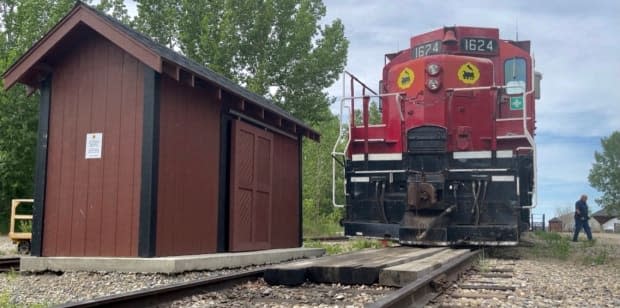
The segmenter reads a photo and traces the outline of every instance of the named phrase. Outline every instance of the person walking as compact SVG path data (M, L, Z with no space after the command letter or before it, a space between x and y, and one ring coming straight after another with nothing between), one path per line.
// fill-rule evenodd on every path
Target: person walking
M578 238L581 228L583 228L587 236L588 240L592 240L592 236L590 227L588 222L589 218L588 213L587 199L587 195L583 194L580 198L575 204L575 226L573 238L573 242L577 242Z

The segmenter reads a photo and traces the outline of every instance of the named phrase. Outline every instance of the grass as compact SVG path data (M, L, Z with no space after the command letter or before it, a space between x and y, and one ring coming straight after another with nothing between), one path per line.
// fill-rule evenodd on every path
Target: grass
M483 249L481 254L480 254L478 259L476 265L477 270L481 272L488 272L490 268L490 266L488 260L485 256L485 250Z
M530 245L494 250L501 251L500 256L518 256L522 258L560 260L558 261L594 266L613 264L620 264L620 257L618 247L607 243L602 238L599 242L595 239L590 241L580 241L577 243L572 243L572 235L567 233L561 233L537 231L525 234L525 243Z
M24 307L37 308L49 307L51 305L41 304L28 304L28 305L12 303L10 293L5 291L5 292L0 293L0 307L5 308L20 308Z
M611 248L605 245L596 245L596 240L581 242L580 251L583 255L582 260L583 265L600 265L607 264L610 260L613 252Z
M342 227L339 226L337 222L333 222L325 220L319 220L312 222L304 222L303 227L303 233L305 237L314 237L329 236L333 236L342 234Z
M4 293L0 293L0 307L17 307L16 305L11 303L10 298L10 293L8 292L2 292Z
M15 231L18 232L28 232L26 233L32 232L32 221L30 220L17 220L16 229Z
M549 232L535 231L534 236L540 240L533 246L533 253L539 257L545 257L563 260L567 260L570 256L572 247L571 247L569 238L554 232Z
M339 242L331 242L309 241L304 241L304 247L311 248L322 248L326 250L326 254L329 255L339 254L349 252L365 249L372 248L379 248L383 247L383 243L379 240L358 238L347 241Z
M17 271L14 270L16 269L11 268L10 270L6 272L6 276L8 281L12 281L16 279L18 276L19 275Z

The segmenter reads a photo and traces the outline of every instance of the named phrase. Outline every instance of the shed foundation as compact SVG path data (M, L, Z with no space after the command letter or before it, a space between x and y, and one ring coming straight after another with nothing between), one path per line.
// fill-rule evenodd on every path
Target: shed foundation
M20 271L25 272L58 271L62 272L83 271L136 272L145 273L161 273L170 274L191 271L212 270L270 264L296 259L322 256L326 250L319 248L287 248L248 252L230 253L222 253L195 255L149 258L92 257L36 257L26 256L21 258Z

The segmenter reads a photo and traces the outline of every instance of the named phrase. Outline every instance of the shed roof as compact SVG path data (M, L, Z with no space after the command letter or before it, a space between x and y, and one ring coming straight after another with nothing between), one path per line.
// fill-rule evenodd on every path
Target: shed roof
M556 217L552 218L550 221L549 219L550 224L552 222L562 222L562 220L560 218Z
M620 218L620 210L612 209L606 209L604 208L592 214L591 216L601 224L603 224L610 220L614 218Z
M143 63L159 73L164 73L179 81L190 85L203 84L215 88L220 99L223 92L239 99L238 106L242 111L246 108L246 104L256 107L258 116L264 118L271 118L278 128L296 134L300 134L317 141L320 139L320 134L307 125L267 99L250 91L204 66L162 45L111 17L83 3L78 1L72 10L13 64L2 76L4 80L4 89L8 90L16 83L22 83L32 89L38 88L40 80L50 72L51 68L44 60L48 54L59 45L67 42L61 42L70 32L81 25L85 25L100 34Z

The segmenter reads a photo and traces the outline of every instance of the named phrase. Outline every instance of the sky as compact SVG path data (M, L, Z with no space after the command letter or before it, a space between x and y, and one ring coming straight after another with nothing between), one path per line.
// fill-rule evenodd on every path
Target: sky
M410 37L446 26L474 26L498 28L502 39L515 39L518 31L518 40L531 40L537 70L543 74L541 89L542 97L536 102L539 194L535 214L545 214L547 221L556 215L558 209L571 209L582 193L589 194L589 206L594 211L601 208L593 200L602 194L589 186L587 178L594 159L594 151L601 151L600 139L620 129L620 42L616 29L620 29L620 1L459 1L453 0L431 1L385 1L323 0L327 8L326 23L338 18L345 24L345 35L350 42L346 69L368 85L377 85L384 65L384 54L408 48ZM333 96L342 96L341 80L328 90Z
M324 0L328 12L323 21L329 23L338 17L345 24L345 35L350 42L346 69L370 86L378 84L384 63L384 54L408 48L410 37L446 26L460 25L499 28L501 39L515 39L517 34L520 40L531 40L537 70L543 74L541 97L536 103L539 194L535 214L545 214L547 221L556 215L558 209L571 209L582 193L590 195L589 204L593 211L600 209L594 200L601 193L589 186L587 178L594 159L594 151L601 151L600 139L620 129L620 42L616 29L620 29L620 1L610 0L576 1L548 0L544 1L446 0L439 1L407 0L378 1L362 0ZM342 83L338 80L327 92L336 98L342 95ZM134 1L125 0L131 15L136 13Z

